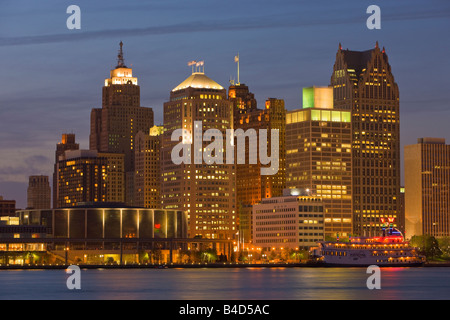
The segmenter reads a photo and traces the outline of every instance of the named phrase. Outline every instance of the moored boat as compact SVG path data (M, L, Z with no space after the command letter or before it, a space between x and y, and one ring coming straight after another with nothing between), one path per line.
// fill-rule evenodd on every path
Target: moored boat
M348 242L320 242L316 252L317 260L326 266L363 267L374 265L381 267L407 267L422 266L426 261L424 257L418 254L417 249L409 245L400 231L395 228L391 224L389 228L383 229L383 235L378 237L351 237Z

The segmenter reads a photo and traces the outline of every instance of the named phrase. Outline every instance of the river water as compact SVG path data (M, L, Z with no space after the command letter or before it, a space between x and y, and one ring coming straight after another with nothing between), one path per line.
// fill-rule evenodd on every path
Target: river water
M381 270L381 290L369 290L366 285L369 275L364 268L248 268L246 269L135 269L81 270L81 290L68 290L66 284L68 277L64 270L34 270L0 271L0 299L29 299L36 300L47 299L51 300L62 299L135 299L158 300L289 300L312 299L342 299L346 300L371 299L450 299L450 268L387 268Z

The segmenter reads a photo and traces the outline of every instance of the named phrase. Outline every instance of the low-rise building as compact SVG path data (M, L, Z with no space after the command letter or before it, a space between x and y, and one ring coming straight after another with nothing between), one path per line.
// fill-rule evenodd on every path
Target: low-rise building
M263 250L269 250L285 248L298 249L298 248L307 249L316 246L318 241L324 241L324 212L322 198L315 196L309 195L308 192L297 189L285 190L283 197L275 197L264 199L260 203L253 206L253 243L255 247Z

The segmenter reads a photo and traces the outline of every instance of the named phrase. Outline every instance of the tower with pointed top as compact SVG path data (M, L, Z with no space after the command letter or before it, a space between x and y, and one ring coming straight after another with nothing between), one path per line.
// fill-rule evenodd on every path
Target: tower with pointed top
M140 106L140 89L137 78L133 76L132 69L126 66L123 51L123 43L120 42L117 65L110 73L110 77L105 80L102 97L102 108L93 109L91 113L91 122L90 149L108 153L117 153L125 155L125 170L127 173L127 185L133 186L135 136L139 131L148 132L154 124L154 115L152 109ZM131 188L127 188L127 199L124 201L131 205L133 196Z
M126 68L124 61L123 48L123 42L121 41L119 45L120 47L118 57L118 63L116 68Z
M381 230L380 218L394 217L398 226L404 225L404 218L401 214L400 205L400 146L399 89L392 72L385 49L381 50L377 41L375 48L365 51L359 51L343 50L339 44L331 80L333 91L335 109L351 111L352 119L353 205L353 225L354 233L363 236L374 236L380 234Z

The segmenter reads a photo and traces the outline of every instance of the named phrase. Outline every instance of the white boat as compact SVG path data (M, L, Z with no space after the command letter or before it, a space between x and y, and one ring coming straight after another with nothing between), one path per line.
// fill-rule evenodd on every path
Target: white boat
M394 228L383 231L383 236L377 237L351 237L348 242L320 242L316 254L318 261L327 266L364 267L374 265L381 267L407 267L420 266L424 264L426 260L423 256L419 255L416 248L411 247L405 240L401 232Z

